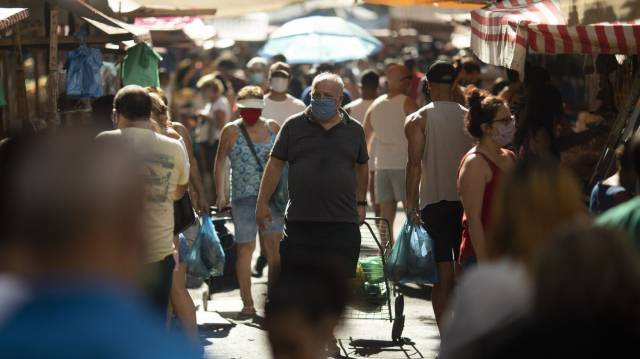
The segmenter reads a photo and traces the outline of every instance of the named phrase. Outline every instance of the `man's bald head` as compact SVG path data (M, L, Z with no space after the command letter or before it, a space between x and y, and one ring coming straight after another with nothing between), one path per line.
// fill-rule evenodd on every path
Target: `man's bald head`
M389 92L394 94L401 93L406 93L408 89L412 76L410 70L406 66L399 64L391 64L386 70L386 75L389 87Z

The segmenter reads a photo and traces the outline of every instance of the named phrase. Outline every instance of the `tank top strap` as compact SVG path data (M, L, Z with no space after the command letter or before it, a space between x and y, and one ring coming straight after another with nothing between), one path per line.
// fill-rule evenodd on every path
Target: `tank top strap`
M494 175L497 173L501 172L501 170L490 158L480 151L475 150L466 154L465 154L460 163L458 170L458 177L463 164L469 155L478 155L482 157L487 163L492 171L492 175Z

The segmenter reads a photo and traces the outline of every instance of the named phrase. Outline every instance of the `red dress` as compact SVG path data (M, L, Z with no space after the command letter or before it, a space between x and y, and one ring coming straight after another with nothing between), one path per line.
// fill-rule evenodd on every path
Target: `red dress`
M503 172L493 161L484 154L477 151L466 153L461 162L461 167L468 155L476 154L481 156L488 164L492 173L492 177L490 181L485 184L481 215L481 221L485 230L490 222L493 203ZM463 228L459 262L463 263L465 260L476 256L471 240L469 226L466 211L464 212L462 223ZM511 151L502 149L511 157L515 159L515 155Z

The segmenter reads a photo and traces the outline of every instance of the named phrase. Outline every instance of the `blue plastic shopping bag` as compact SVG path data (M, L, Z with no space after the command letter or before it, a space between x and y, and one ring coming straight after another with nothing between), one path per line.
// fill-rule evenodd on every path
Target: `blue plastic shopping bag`
M225 260L225 255L214 227L211 219L209 215L204 215L200 220L200 224L196 238L185 258L187 266L187 273L191 276L201 278L205 280L212 276L215 277L223 275L223 271Z
M410 239L409 234L406 230L407 226L405 226L394 244L390 254L387 259L384 270L388 279L395 282L401 282L407 273L407 262L409 242Z
M387 260L385 268L385 272L389 280L397 282L409 283L432 284L437 283L437 269L433 245L433 241L422 225L407 221L403 227L400 234L397 239Z
M416 225L410 224L411 230L407 262L408 266L408 276L407 281L425 284L434 284L438 282L437 269L433 241L426 230L422 225Z
M69 52L68 57L67 82L67 95L71 97L98 97L102 96L102 81L101 76L102 56L99 49L87 47L81 36L81 43L78 48Z
M198 237L200 238L201 254L202 261L208 270L210 275L214 277L222 276L224 272L225 255L211 218L207 213L202 217L202 221Z

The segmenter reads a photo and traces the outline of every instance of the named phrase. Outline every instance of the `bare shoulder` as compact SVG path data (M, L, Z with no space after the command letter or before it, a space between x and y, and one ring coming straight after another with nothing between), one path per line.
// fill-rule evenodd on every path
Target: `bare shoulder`
M277 133L280 129L280 126L278 122L274 120L270 119L266 119L266 123L269 128L273 131Z
M416 111L407 116L405 120L405 130L409 131L426 130L427 113L425 108Z

